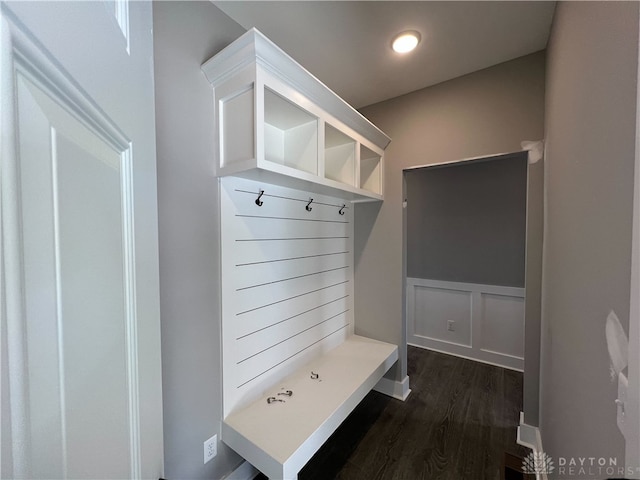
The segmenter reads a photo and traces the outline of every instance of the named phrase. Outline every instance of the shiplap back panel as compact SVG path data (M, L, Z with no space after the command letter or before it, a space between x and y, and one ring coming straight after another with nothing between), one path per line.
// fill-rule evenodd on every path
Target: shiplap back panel
M353 238L352 209L348 203L340 216L339 211L345 202L339 199L233 177L220 178L221 186L222 320L223 390L225 416L268 391L279 389L278 381L305 363L343 342L353 331ZM260 191L264 191L261 207L255 203ZM304 209L312 197L311 212Z

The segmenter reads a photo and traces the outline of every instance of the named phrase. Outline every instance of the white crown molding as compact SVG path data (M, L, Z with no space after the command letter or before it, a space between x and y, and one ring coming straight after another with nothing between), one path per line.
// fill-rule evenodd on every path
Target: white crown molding
M236 72L254 63L270 73L282 79L315 103L321 105L333 116L342 120L347 126L371 141L382 150L390 143L390 138L308 71L256 29L252 28L231 44L202 65L202 70L210 83L217 83L229 77Z

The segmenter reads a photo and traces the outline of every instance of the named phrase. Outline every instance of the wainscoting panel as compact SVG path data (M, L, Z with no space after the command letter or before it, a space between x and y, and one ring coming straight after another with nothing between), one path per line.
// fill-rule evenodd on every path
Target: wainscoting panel
M520 288L412 278L407 278L408 344L518 370L523 370L524 336L524 289Z
M419 321L414 323L416 335L454 344L471 347L471 309L472 305L471 292L451 289L427 287L422 285L414 285L415 302L415 319L430 319L430 321ZM452 330L448 330L448 325L452 322Z
M225 177L221 180L221 234L222 292L224 417L262 395L265 388L271 387L298 367L341 343L353 332L352 209L347 206L339 199L233 177Z
M498 295L485 293L481 297L482 304L481 341L480 347L485 351L504 354L522 358L524 345L524 298L505 295Z

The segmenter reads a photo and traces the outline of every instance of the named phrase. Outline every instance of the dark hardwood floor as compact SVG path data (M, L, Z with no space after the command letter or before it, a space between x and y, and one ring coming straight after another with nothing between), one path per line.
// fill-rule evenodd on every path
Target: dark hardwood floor
M412 392L405 403L371 391L333 435L300 472L298 480L385 480L389 479L418 480L489 480L500 479L505 452L524 457L529 451L516 444L516 429L522 405L522 373L516 372L409 346L408 357L408 371Z

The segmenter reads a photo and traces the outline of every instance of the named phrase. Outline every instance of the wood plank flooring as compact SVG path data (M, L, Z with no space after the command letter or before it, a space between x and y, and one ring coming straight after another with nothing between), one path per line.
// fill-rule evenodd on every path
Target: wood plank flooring
M408 356L408 370L412 392L405 403L375 392L370 392L361 403L303 469L299 475L299 480L484 480L500 480L505 452L524 457L529 451L516 444L516 429L522 405L522 373L512 371L410 346Z

